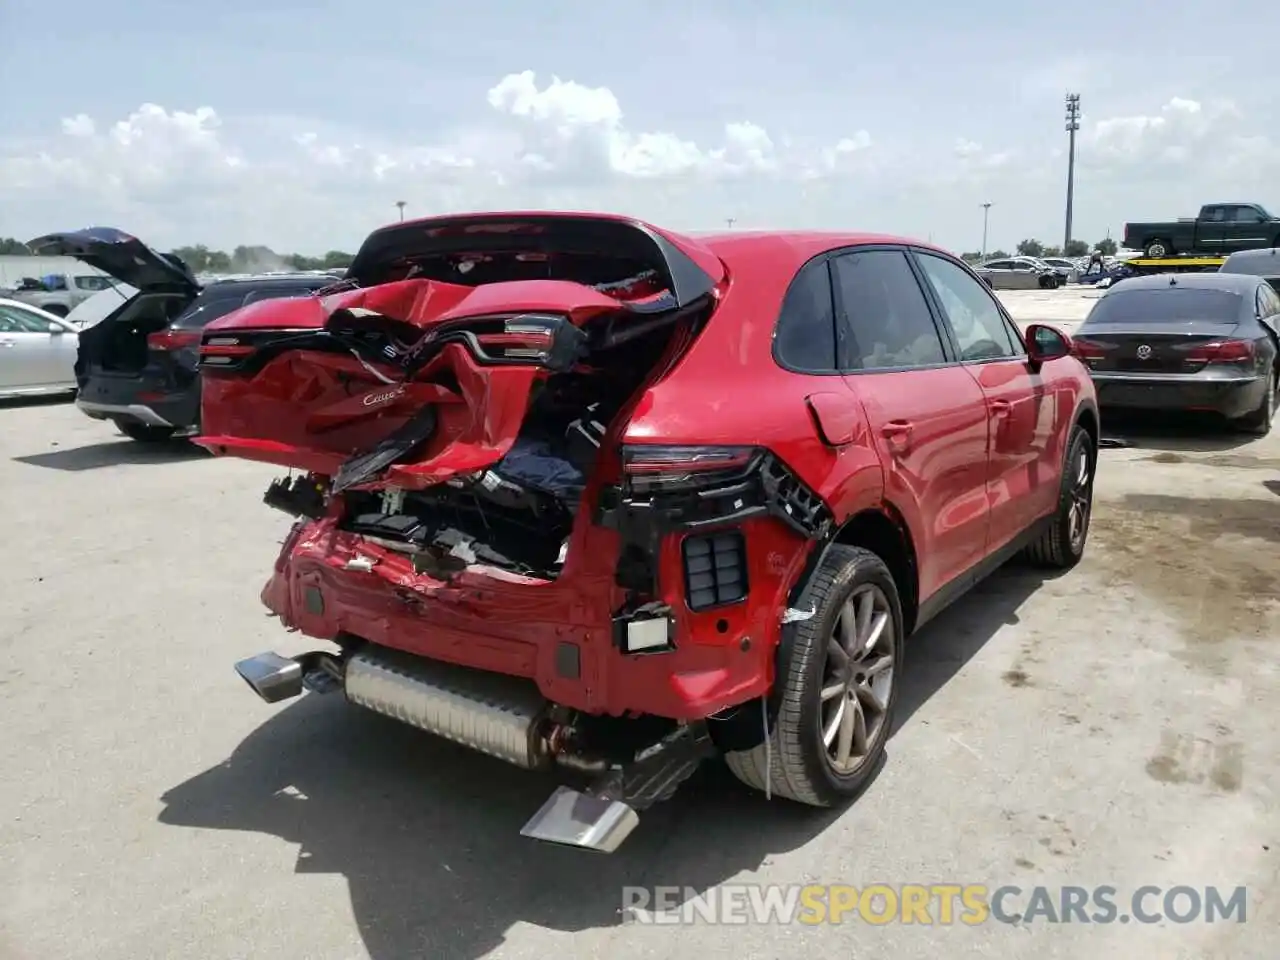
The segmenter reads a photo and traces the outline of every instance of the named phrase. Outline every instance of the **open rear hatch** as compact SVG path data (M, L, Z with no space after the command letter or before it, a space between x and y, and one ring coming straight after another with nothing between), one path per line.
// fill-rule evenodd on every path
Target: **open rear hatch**
M588 215L504 214L421 221L380 229L365 242L346 278L324 297L257 303L208 325L200 348L203 384L202 445L214 453L258 460L322 475L334 493L391 487L415 492L449 481L486 484L498 496L502 480L485 472L500 460L518 475L523 457L532 484L508 492L515 498L536 486L572 489L572 457L536 455L575 446L590 461L602 430L647 381L676 356L709 312L725 274L719 260L698 245L631 220Z
M154 251L135 237L115 228L95 227L81 230L49 234L30 241L27 246L38 256L68 256L77 258L139 291L133 298L122 298L120 309L80 333L77 375L82 388L86 377L100 374L135 377L149 362L148 338L162 338L172 323L199 293L200 285L179 258Z

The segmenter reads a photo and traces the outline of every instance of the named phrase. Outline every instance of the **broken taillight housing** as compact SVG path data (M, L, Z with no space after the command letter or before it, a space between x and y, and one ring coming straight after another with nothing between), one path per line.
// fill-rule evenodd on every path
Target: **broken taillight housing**
M1253 341L1245 340L1220 340L1207 343L1194 344L1182 348L1185 361L1196 363L1253 363L1255 356L1255 345Z
M148 334L146 341L149 349L167 352L197 347L201 338L201 332L197 330L184 330L166 329Z
M761 452L758 448L739 446L669 446L630 444L622 447L622 463L626 484L630 491L638 493L659 492L730 483L746 476L759 460Z
M552 315L527 314L504 319L502 332L488 332L475 335L482 350L489 356L496 359L541 361L546 359L552 350L556 331L565 321L564 317Z

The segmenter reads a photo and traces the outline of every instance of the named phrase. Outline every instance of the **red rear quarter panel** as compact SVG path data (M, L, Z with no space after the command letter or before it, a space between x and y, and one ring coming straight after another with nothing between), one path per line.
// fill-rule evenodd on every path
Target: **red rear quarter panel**
M772 357L773 334L785 292L799 267L825 248L821 243L795 243L784 236L732 239L711 245L729 268L719 307L704 332L667 375L641 397L621 440L627 444L754 445L769 449L825 501L839 522L855 511L881 502L884 474L859 403L840 376L803 376L781 368ZM802 569L813 543L772 522L779 532L763 555L752 556L752 566L767 572L768 597L753 588L753 601L772 622L768 639L777 640L777 616ZM853 440L838 448L826 444L806 398L822 394L825 405L842 396L847 399ZM760 554L760 545L748 543L754 554Z

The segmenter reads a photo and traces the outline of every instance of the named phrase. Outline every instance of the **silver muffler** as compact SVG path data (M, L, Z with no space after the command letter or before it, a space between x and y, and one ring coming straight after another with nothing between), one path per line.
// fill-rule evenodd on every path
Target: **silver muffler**
M541 728L549 705L532 681L458 667L367 645L347 658L344 685L346 697L350 702L525 769L543 769L552 763L552 754Z
M527 770L544 769L558 763L581 768L573 756L558 756L553 745L553 726L548 715L551 705L530 680L450 665L368 644L346 657L341 686L349 702ZM615 851L638 824L638 814L626 803L560 786L520 832L526 837L605 853ZM317 672L305 659L316 654L290 659L271 652L236 663L236 671L265 702L275 703L316 687L306 679Z

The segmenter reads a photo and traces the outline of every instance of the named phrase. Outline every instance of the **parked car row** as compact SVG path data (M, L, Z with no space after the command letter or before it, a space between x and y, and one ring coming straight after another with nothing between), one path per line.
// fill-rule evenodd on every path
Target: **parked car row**
M1263 275L1226 273L1137 279L1101 297L1074 339L1040 323L1021 331L992 292L993 276L927 244L878 236L789 233L688 237L619 216L544 213L468 215L392 224L368 236L343 280L300 274L199 283L182 264L113 229L48 235L30 246L94 263L135 292L80 332L75 370L81 409L146 442L188 431L213 455L245 458L290 471L266 489L263 501L295 518L260 597L282 624L327 645L296 657L267 652L236 663L236 671L264 702L340 690L349 701L526 768L562 766L588 778L582 790L560 786L521 831L528 837L605 851L617 848L646 808L668 797L704 760L719 756L747 786L805 804L830 807L858 794L882 760L901 681L905 639L1013 555L1053 568L1074 567L1088 540L1102 406L1211 406L1258 434L1271 428L1280 371L1280 296Z
M986 261L974 269L992 289L1016 290L1021 289L1055 289L1068 283L1078 282L1084 269L1080 263L1069 258L1040 258L1022 255Z
M64 330L30 317L28 327L44 325L43 336L32 332L24 340L22 352L33 361L18 365L0 380L0 389L11 395L77 390L76 405L90 418L112 421L122 433L139 442L156 442L197 432L200 407L199 346L202 329L210 320L265 298L308 295L335 282L333 275L316 273L239 276L200 284L180 260L152 251L139 241L117 230L98 229L38 237L29 247L40 256L73 256L112 276L115 286L67 315Z
M321 297L254 279L199 286L185 269L115 230L49 235L30 246L95 262L138 292L80 334L79 380L85 412L165 428L181 418L163 403L193 375L200 389L199 442L213 453L271 463L292 474L269 486L263 499L296 518L261 598L282 623L326 644L298 658L262 653L236 668L264 701L326 691L522 766L564 766L590 778L582 791L561 786L523 829L527 837L614 850L647 807L666 798L702 762L717 755L751 788L823 807L852 798L876 771L892 726L906 637L1006 559L1020 553L1047 567L1073 567L1085 550L1100 428L1092 383L1064 335L1044 325L1022 332L976 273L951 254L922 243L850 234L729 235L692 239L623 217L543 213L482 215L393 224L368 237L346 276ZM181 350L195 355L193 368L173 363Z

